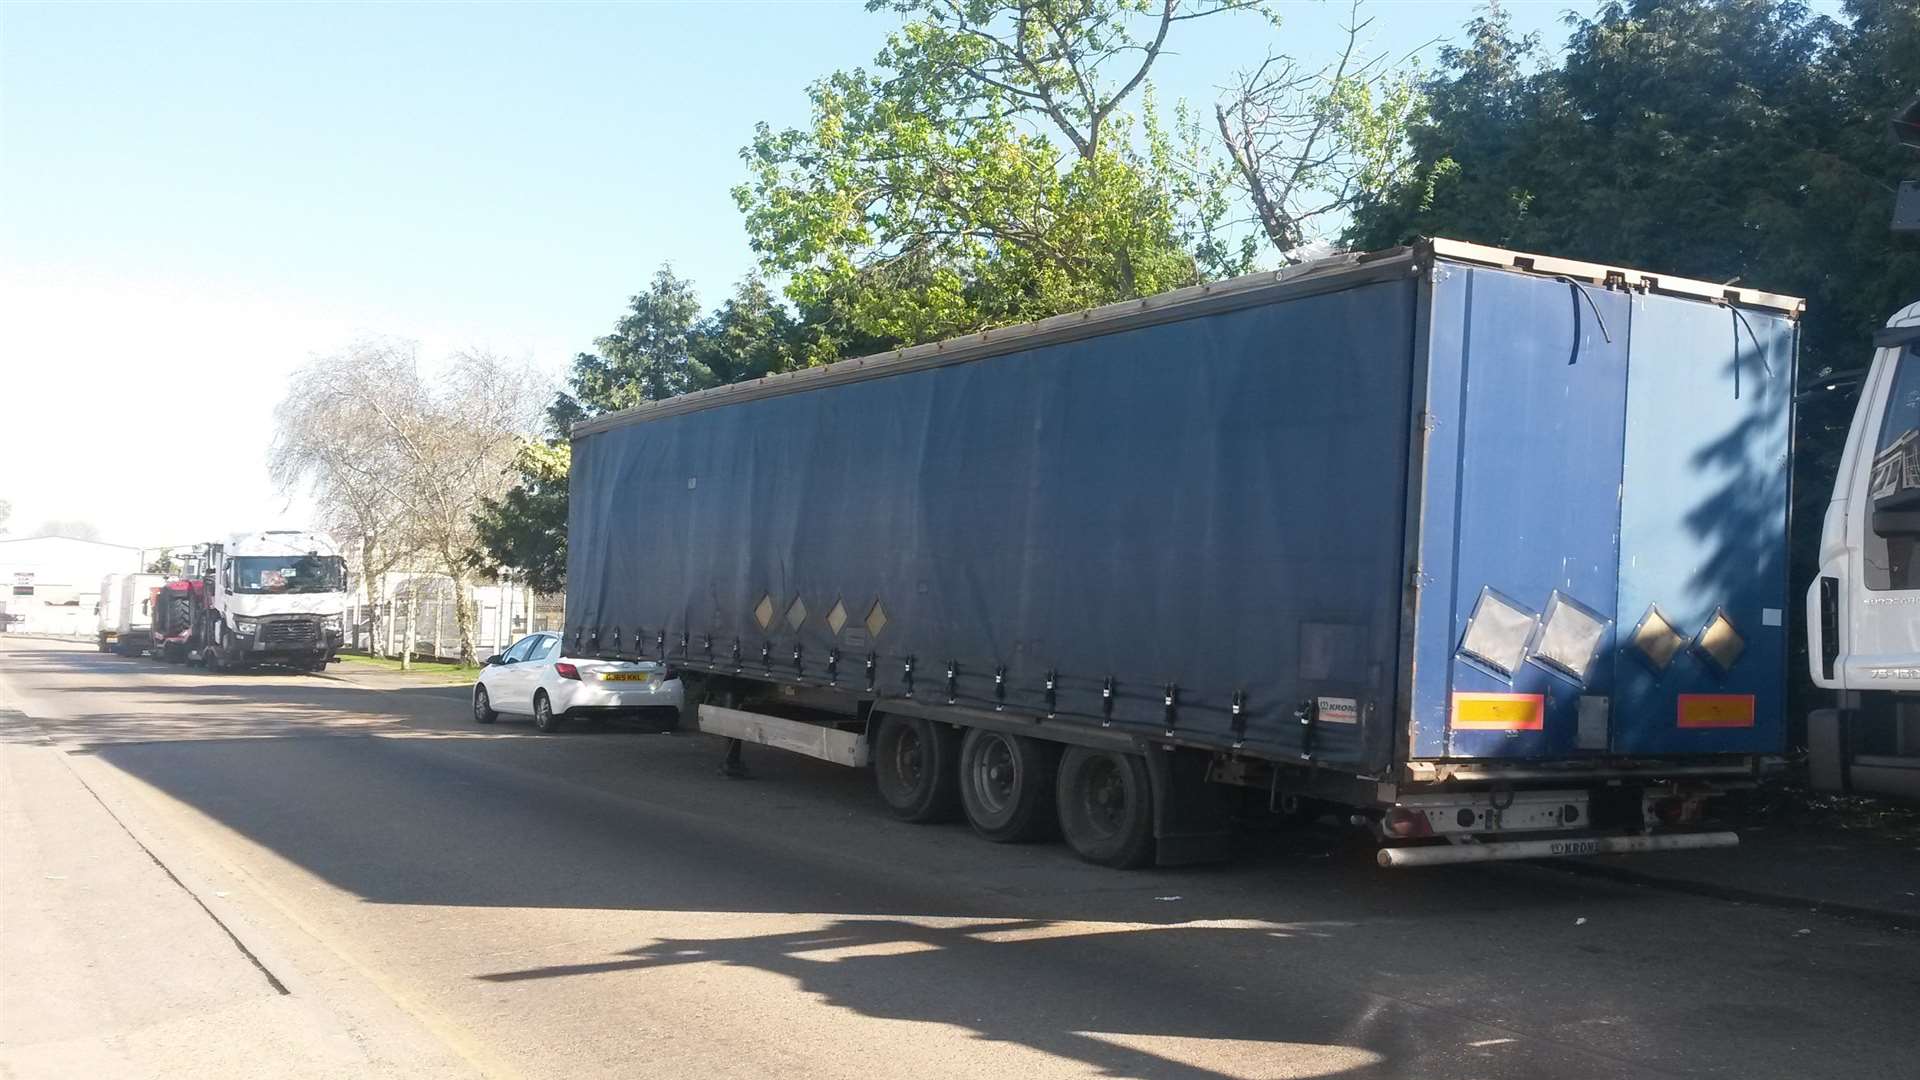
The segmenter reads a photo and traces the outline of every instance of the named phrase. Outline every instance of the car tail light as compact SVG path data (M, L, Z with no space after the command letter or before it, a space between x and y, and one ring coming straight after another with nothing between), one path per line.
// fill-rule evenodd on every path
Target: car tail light
M562 678L579 681L580 676L578 667L572 663L562 661L555 664L555 671Z
M1383 823L1386 832L1394 837L1407 838L1433 835L1431 824L1424 813L1403 807L1393 807L1385 816Z

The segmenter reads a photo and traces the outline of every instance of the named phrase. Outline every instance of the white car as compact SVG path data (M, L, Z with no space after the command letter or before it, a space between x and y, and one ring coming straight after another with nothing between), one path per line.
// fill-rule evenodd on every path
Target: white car
M563 657L559 632L539 632L521 639L503 654L487 657L473 689L473 717L479 723L492 723L502 714L527 715L541 733L556 731L564 720L588 716L618 715L656 717L670 726L677 722L684 699L684 684L666 664Z

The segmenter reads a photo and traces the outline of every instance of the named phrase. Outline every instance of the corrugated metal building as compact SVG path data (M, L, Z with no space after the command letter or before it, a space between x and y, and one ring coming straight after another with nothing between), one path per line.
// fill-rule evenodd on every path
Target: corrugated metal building
M107 574L141 571L140 548L61 536L0 539L0 632L92 636L97 626L96 607L100 582Z

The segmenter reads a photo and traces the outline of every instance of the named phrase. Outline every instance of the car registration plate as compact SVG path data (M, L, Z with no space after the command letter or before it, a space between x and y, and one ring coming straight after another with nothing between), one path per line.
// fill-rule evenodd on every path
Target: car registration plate
M640 672L614 672L610 673L603 673L601 677L603 681L647 682L651 677L650 673Z

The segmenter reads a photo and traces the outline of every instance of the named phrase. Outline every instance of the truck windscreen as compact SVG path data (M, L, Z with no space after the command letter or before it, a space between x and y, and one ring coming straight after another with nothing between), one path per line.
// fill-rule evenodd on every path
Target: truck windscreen
M1920 343L1908 345L1896 369L1876 448L1876 454L1884 452L1903 436L1920 428Z
M1863 581L1870 591L1920 590L1920 533L1912 528L1920 486L1915 477L1920 471L1920 342L1907 345L1896 366L1876 445L1869 485L1871 520L1863 538Z
M345 591L345 561L337 556L298 556L237 557L232 560L234 571L233 591L248 594L321 593Z

